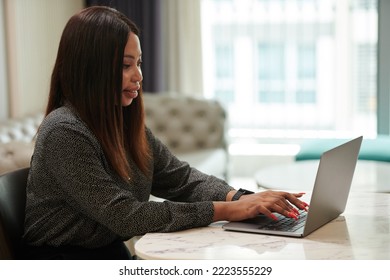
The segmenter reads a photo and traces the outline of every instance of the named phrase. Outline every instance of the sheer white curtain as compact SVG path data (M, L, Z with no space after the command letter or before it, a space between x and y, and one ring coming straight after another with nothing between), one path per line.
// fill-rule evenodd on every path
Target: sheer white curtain
M5 25L4 14L4 4L3 0L0 0L0 120L5 119L8 117L8 109L7 86L6 63L5 46L5 28L4 23Z
M5 55L7 59L1 59L0 65L6 64L6 77L0 74L0 79L6 78L7 84L6 97L8 100L8 117L16 118L43 111L46 103L50 80L50 76L57 52L58 45L63 28L70 17L84 6L84 0L74 0L70 1L54 0L27 1L19 0L1 0L1 5L4 17L1 20L6 31L0 43L5 45ZM3 109L3 100L1 100L1 109Z
M162 32L163 50L163 72L166 90L170 92L175 92L179 94L195 96L203 96L202 65L201 23L200 14L200 0L166 0L163 5L163 16Z

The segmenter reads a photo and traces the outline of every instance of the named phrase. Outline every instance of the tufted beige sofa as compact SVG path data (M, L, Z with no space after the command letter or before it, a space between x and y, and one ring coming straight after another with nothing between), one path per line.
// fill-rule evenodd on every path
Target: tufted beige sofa
M155 94L144 94L144 100L147 125L158 138L169 147L172 152L180 159L189 163L200 171L226 179L228 167L228 157L225 133L226 114L221 105L216 101L186 97L175 97L165 94L153 95Z
M157 136L182 160L186 161L196 168L206 173L222 178L226 178L228 167L228 156L225 139L225 113L222 107L215 101L185 97L173 97L167 94L150 94L144 93L144 99L147 125L153 132ZM20 119L16 119L0 122L0 174L16 169L29 166L34 145L32 141L43 118L43 113L38 114Z
M27 116L21 119L13 119L0 122L0 174L17 169L30 166L29 165L34 146L33 141L37 130L43 118L43 113L39 113Z

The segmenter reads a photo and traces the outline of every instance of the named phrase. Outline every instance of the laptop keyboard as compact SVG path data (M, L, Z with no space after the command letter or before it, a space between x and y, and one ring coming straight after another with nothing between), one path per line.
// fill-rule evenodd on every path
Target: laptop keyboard
M299 211L299 215L298 220L292 219L294 218L289 218L281 215L277 215L278 219L277 221L272 220L268 223L260 226L259 229L273 230L284 231L293 232L304 226L306 220L307 214L307 212L303 210L297 210Z

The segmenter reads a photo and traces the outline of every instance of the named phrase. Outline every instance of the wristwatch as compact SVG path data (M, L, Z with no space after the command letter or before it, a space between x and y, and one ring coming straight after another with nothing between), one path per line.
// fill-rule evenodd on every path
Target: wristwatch
M239 199L242 195L255 194L253 193L255 192L244 189L240 188L234 195L232 198L232 201L240 200Z

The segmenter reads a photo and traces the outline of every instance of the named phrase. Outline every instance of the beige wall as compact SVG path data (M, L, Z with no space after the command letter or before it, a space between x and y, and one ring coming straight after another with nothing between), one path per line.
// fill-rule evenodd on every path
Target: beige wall
M83 8L84 0L3 0L5 16L6 34L8 85L9 113L10 117L19 117L33 113L44 109L46 104L49 86L50 77L57 51L59 40L63 29L69 17L79 10Z

